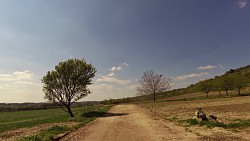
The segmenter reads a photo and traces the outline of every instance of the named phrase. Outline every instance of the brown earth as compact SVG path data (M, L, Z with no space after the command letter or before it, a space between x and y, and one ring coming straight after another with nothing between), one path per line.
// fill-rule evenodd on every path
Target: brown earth
M161 119L154 117L146 110L135 105L116 105L103 117L98 118L94 121L86 126L81 128L65 137L62 141L129 141L188 141L192 141L197 140L197 136L194 134L186 131L184 127L178 126L170 122L166 121L162 121Z
M191 132L199 136L200 140L238 140L243 141L250 140L250 127L241 128L237 128L227 129L217 127L213 128L208 128L205 126L190 126L184 123L187 119L191 119L196 115L194 114L198 107L202 107L203 110L207 116L211 114L217 116L219 122L227 124L230 123L234 123L238 120L250 120L250 96L245 96L243 97L230 97L226 98L208 99L197 100L187 101L172 101L164 102L148 103L140 104L141 107L148 109L156 116L166 120L171 121L177 124L185 127L187 131Z

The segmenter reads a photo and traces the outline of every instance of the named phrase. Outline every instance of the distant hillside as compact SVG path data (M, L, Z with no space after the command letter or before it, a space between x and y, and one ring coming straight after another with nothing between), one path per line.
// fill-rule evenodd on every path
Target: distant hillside
M240 81L238 83L243 83L247 86L244 87L250 86L250 65L247 65L247 66L236 69L231 69L222 75L220 76L216 76L213 78L198 82L196 84L192 84L186 88L186 93L190 93L202 91L200 89L200 85L205 82L212 84L212 90L215 91L219 90L223 91L222 85L223 81L230 81L232 79L231 81ZM236 89L236 84L232 84L231 89L229 90L233 90ZM234 82L232 83L236 83L237 82Z
M240 91L241 90L247 87L250 87L250 65L247 65L247 66L235 69L231 69L220 76L216 76L213 78L198 82L196 84L192 84L186 88L176 89L169 91L161 93L156 94L156 99L162 99L174 96L189 94L193 93L202 92L202 87L205 83L208 87L206 88L209 89L209 92L213 91L217 91L220 93L225 90L232 91L238 90L238 87ZM152 100L152 95L146 95L142 96L139 96L127 98L106 100L102 101L103 104L118 103L134 102L141 101L145 101Z

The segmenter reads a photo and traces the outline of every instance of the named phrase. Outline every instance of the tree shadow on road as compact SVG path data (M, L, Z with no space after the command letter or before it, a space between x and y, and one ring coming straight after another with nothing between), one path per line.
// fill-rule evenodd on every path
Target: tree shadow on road
M96 117L107 117L120 116L124 116L129 114L125 113L114 113L104 112L94 111L90 111L92 112L88 112L81 115L81 117L89 118Z

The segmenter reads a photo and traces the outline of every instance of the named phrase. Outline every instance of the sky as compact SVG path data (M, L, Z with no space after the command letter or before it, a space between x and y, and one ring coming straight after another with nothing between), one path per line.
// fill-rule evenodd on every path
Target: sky
M174 83L172 89L183 88L199 81L223 74L228 70L248 65L250 58L250 0L144 0L31 0L0 0L0 102L10 103L17 102L45 102L41 79L48 71L53 70L58 63L71 58L85 59L87 63L91 63L97 70L96 76L93 80L94 84L89 87L92 93L80 101L99 100L136 96L136 89L138 81L146 70L152 70L156 73L161 73L168 78L172 78Z

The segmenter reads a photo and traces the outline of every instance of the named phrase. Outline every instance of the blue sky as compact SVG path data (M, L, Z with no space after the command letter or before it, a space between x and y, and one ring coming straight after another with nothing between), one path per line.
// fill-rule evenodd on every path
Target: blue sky
M41 79L49 70L53 70L55 65L70 58L83 58L97 68L97 74L94 79L94 83L90 88L94 92L82 100L101 100L105 99L135 96L138 81L145 70L152 70L158 73L162 73L167 77L171 77L174 81L174 88L185 87L200 80L220 75L230 69L248 65L250 57L250 9L249 0L171 0L105 0L35 0L0 0L0 7L0 102L44 102L42 88Z

